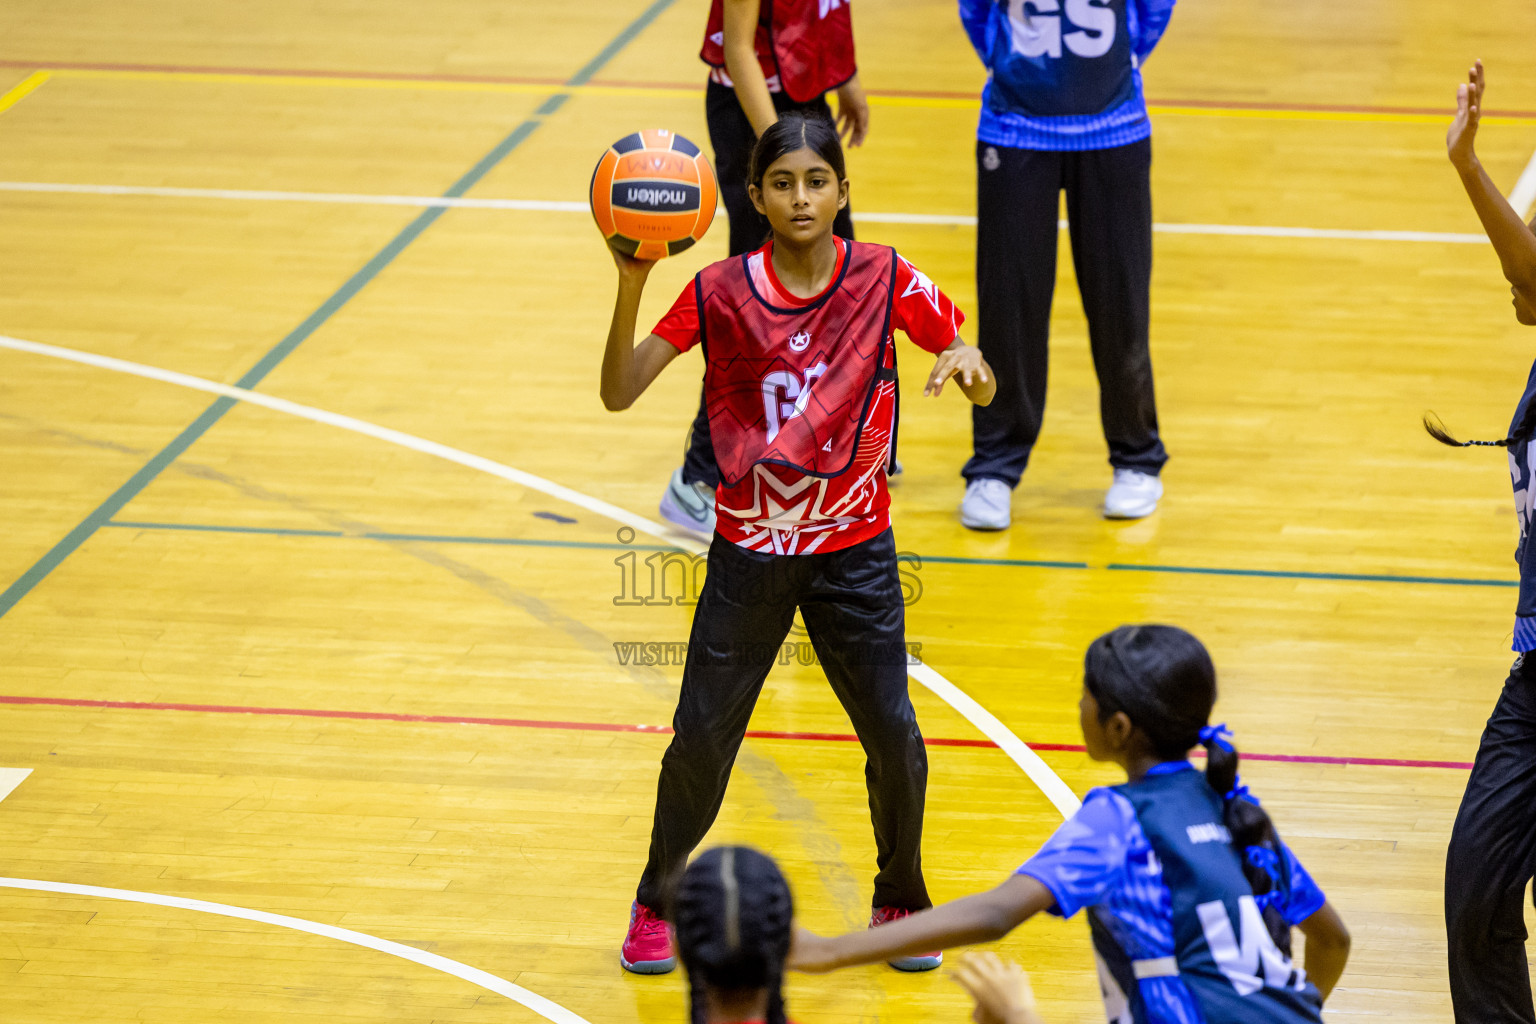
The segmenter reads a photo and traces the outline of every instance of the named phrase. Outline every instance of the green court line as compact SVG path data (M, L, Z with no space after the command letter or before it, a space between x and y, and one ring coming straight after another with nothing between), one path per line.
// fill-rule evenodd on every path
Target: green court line
M315 530L269 527L171 523L113 520L104 524L105 527L156 530L252 534L282 536L340 538L349 537L382 541L467 544L610 550L683 551L677 546L575 541L567 540L484 537L476 536L421 534L370 531L350 534L342 531Z
M978 558L951 556L936 556L918 555L924 563L1017 567L1029 567L1075 569L1085 570L1090 568L1087 562L1068 561Z
M220 397L137 472L0 594L0 618L5 615L55 569L149 485L167 467L219 421L236 403L230 398ZM236 382L237 387L253 389L260 381L389 265L400 253L446 212L447 207L431 207L421 213ZM572 95L558 90L538 107L533 117L527 118L442 194L448 199L462 196L539 127L543 118L557 111ZM582 86L675 1L656 0L565 83L566 87Z
M527 538L515 538L383 532L348 534L339 531L113 520L102 524L109 527L156 530L325 537L352 537L375 540L626 551L682 551L674 546ZM1345 573L1109 563L1101 568L1113 571L1208 575L1256 578L1417 584L1511 588L1519 586L1518 581L1470 578ZM1085 562L917 555L901 552L897 558L915 558L919 564L951 564L994 567L1054 568L1084 570L1094 568Z
M1336 581L1381 582L1420 584L1518 588L1519 581L1488 579L1323 572L1241 569L1111 563L1106 566L1107 570L1165 573Z

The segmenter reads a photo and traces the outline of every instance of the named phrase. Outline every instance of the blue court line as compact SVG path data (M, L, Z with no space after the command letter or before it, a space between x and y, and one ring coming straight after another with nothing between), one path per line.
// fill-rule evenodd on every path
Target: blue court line
M165 447L0 594L0 618L5 615L57 567L148 486L163 471L235 406L235 400L221 396ZM252 389L279 364L358 293L446 211L446 207L430 207L421 213L236 382L237 387ZM459 198L540 127L543 118L557 112L572 95L566 92L555 93L442 194L446 198ZM564 84L572 88L586 84L596 73L657 18L675 0L656 0Z
M380 532L349 534L338 531L112 520L103 524L108 527L136 529L340 538L350 537L375 540L626 551L682 551L674 546L562 540ZM1208 575L1256 578L1443 585L1481 587L1519 587L1518 581L1470 578L1320 572L1109 563L1101 568L1111 571ZM915 555L920 564L951 564L998 567L1056 568L1082 570L1094 568L1085 562L979 558Z

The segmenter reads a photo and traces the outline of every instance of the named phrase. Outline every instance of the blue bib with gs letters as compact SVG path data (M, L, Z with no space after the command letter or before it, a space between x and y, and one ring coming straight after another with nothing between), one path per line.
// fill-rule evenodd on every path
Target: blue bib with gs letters
M997 0L1007 13L1008 32L997 31L988 63L994 72L989 95L993 109L1041 117L1094 115L1133 99L1136 94L1134 75L1135 64L1127 21L1126 0Z

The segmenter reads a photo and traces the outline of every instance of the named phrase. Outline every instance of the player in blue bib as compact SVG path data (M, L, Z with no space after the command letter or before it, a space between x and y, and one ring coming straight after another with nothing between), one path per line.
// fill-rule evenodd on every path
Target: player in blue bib
M829 939L798 931L789 966L807 972L877 962L914 951L996 940L1041 910L1068 918L1087 910L1107 1017L1111 1024L1315 1024L1348 959L1349 934L1325 896L1278 835L1268 816L1237 778L1238 756L1224 727L1207 724L1216 698L1215 668L1201 642L1176 626L1121 626L1094 641L1086 654L1081 724L1090 758L1118 763L1128 774L1125 784L1091 790L1080 809L1013 876L993 890L956 900L881 927ZM1291 962L1290 930L1297 925L1307 937L1304 966ZM1198 742L1209 752L1207 772L1198 772L1185 757Z

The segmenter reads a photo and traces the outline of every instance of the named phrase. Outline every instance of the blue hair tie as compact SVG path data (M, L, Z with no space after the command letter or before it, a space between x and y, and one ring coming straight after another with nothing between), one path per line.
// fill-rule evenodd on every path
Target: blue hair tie
M1257 806L1261 805L1259 799L1252 795L1248 787L1238 777L1234 782L1233 788L1226 793L1223 798L1227 803L1240 799L1245 800Z
M1262 846L1248 846L1245 851L1245 859L1249 864L1265 873L1270 881L1269 890L1265 893L1255 895L1255 902L1261 912L1273 906L1278 910L1287 894L1278 854L1272 849Z
M1217 725L1206 725L1199 730L1198 737L1200 744L1209 747L1213 745L1229 753L1234 751L1231 741L1234 736L1223 722Z
M1246 848L1245 855L1247 862L1255 867L1264 871L1277 887L1281 882L1279 857L1275 851L1265 846L1254 845Z

